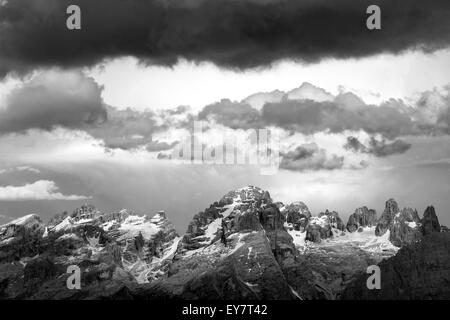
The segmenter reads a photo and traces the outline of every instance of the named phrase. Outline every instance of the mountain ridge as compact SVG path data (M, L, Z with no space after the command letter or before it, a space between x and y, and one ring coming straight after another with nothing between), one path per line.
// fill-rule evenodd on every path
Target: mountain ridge
M376 220L376 211L365 207L357 208L345 225L337 212L327 210L314 217L306 205L300 201L285 205L272 200L268 191L252 186L247 186L229 192L193 217L184 235L180 236L162 210L152 217L125 209L105 214L90 205L81 206L71 214L65 213L55 216L46 225L34 214L0 226L0 273L7 275L0 278L0 297L15 298L71 298L75 293L65 288L63 281L55 277L56 273L66 278L64 269L70 264L83 265L84 298L115 297L116 289L128 298L158 298L165 297L195 299L332 299L338 299L349 284L356 280L368 265L378 263L396 255L398 248L419 242L423 235L446 230L439 223L433 207L427 207L423 220L418 217L417 211L407 208L400 210L395 200L389 199L380 218ZM41 264L51 272L43 275L38 271ZM114 288L100 293L94 286Z

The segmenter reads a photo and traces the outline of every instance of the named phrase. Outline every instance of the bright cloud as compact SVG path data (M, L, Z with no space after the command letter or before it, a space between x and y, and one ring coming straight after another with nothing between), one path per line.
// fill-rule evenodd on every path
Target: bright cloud
M59 192L59 189L55 183L55 182L47 180L39 180L39 181L21 186L8 186L0 187L0 201L12 201L35 200L79 200L88 199L89 197L77 195L65 195Z

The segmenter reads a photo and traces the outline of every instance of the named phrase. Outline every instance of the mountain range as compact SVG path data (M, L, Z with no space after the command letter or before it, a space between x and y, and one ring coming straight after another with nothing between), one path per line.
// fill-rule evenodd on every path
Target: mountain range
M179 235L163 210L152 216L139 214L127 209L109 213L101 212L91 205L85 205L71 213L63 212L45 223L35 214L25 216L0 226L0 299L137 299L141 300L176 299L240 299L248 300L271 299L279 300L340 299L450 299L450 235L448 228L440 225L434 207L429 206L420 217L416 209L400 208L394 199L387 199L383 213L378 217L376 211L365 207L357 208L345 224L336 211L325 210L314 217L303 201L286 204L272 200L269 192L253 186L248 186L230 192L193 217L184 235ZM366 285L367 266L378 265L381 271L381 290L369 290ZM66 282L71 275L67 271L71 265L81 269L81 289L69 289Z

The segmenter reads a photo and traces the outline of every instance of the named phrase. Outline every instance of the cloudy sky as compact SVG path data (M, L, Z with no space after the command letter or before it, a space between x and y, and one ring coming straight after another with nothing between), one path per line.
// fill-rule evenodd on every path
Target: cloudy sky
M375 1L381 7L382 30L366 29L366 9L371 1L293 0L0 0L0 224L27 213L39 213L45 220L58 213L89 202L106 211L129 208L146 214L164 209L182 233L193 215L221 197L227 191L250 184L267 189L275 200L286 202L304 201L315 214L328 208L337 211L346 218L357 207L366 205L381 212L387 199L395 198L401 207L414 207L422 214L427 205L434 205L442 223L450 225L450 29L450 2L446 0L421 0ZM256 129L268 129L280 137L280 168L274 175L262 175L258 165L180 164L170 158L174 149L192 132L195 121L204 121L202 145L211 148L219 146L224 132L243 139ZM71 3L81 7L81 30L68 30L66 9Z

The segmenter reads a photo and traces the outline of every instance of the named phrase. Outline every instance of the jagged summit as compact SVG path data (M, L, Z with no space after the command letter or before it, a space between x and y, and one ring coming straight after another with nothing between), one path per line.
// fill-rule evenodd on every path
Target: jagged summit
M430 234L434 232L440 232L441 228L438 218L435 212L435 210L433 206L428 206L425 211L423 216L422 223L422 230L424 235L426 235Z
M261 200L271 201L269 192L257 187L250 185L231 191L226 194L221 198L220 202L225 202L228 204L231 202L249 202Z
M349 232L354 232L361 228L372 227L376 225L377 221L377 212L373 209L369 209L365 206L357 208L353 214L349 218L346 227Z
M13 225L29 227L42 224L42 221L40 217L36 214L31 214L24 216L8 222L8 223L1 225L0 228Z

